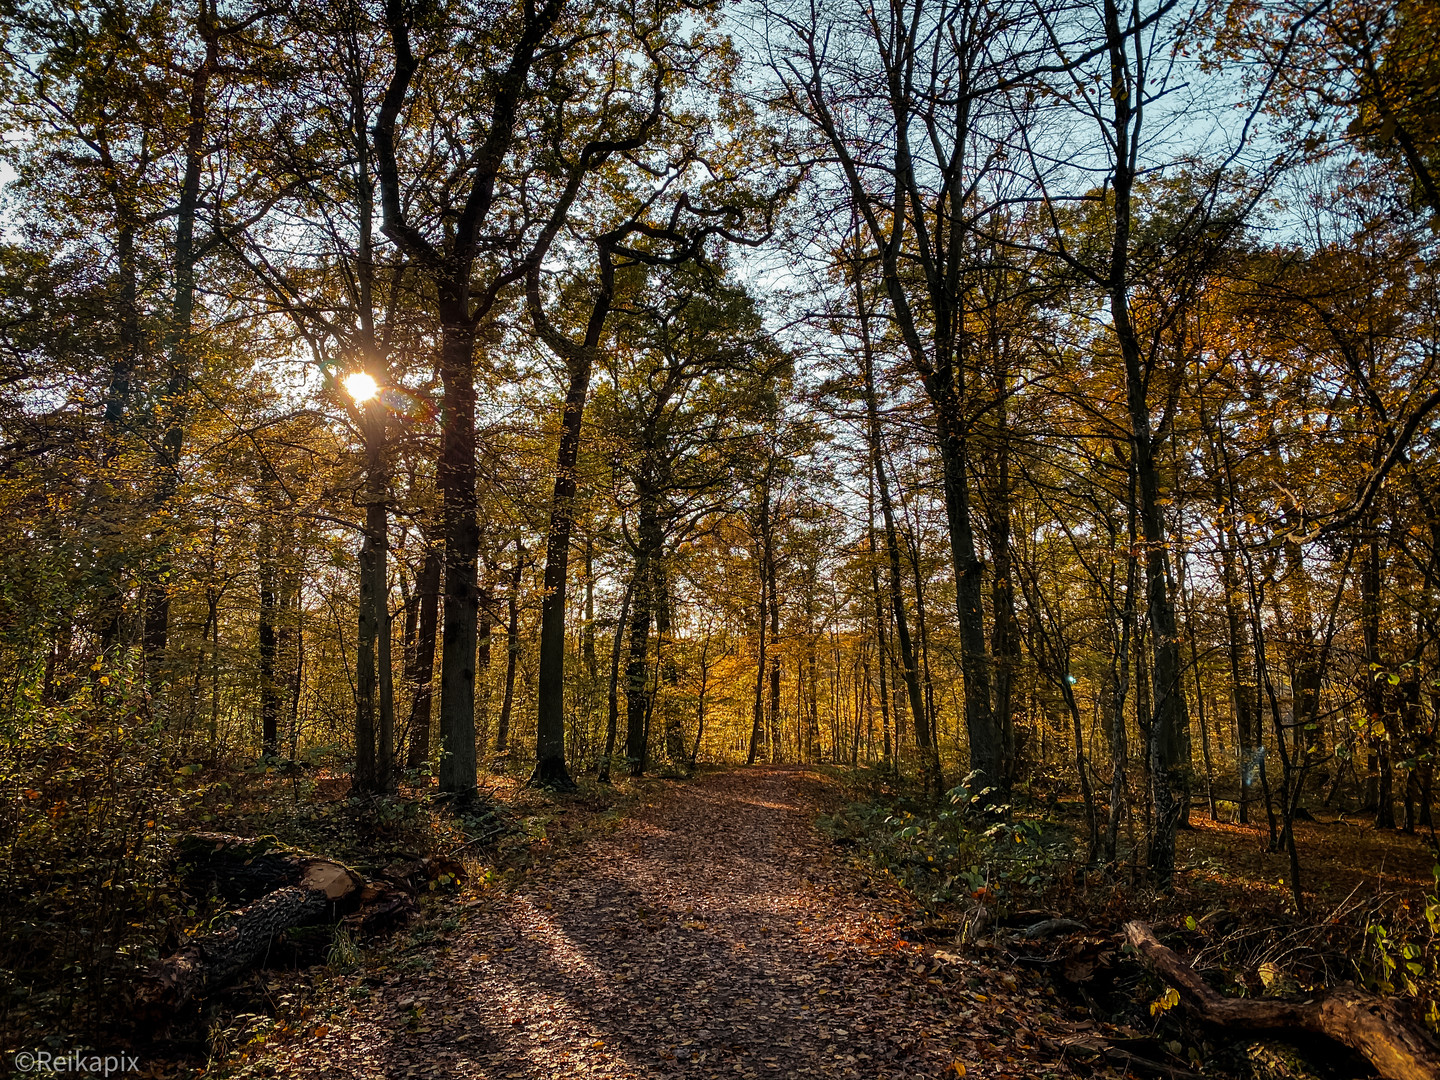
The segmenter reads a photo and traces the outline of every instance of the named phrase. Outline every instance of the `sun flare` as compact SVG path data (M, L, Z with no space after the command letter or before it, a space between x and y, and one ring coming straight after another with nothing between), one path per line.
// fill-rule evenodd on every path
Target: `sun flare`
M356 403L362 403L376 396L379 390L376 380L366 372L361 371L351 373L344 378L343 384L346 391Z

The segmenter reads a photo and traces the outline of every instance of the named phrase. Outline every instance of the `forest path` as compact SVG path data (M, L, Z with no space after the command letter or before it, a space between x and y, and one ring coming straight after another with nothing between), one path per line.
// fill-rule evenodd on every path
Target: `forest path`
M492 890L482 904L467 910L430 971L392 975L345 1019L337 1018L311 1038L272 1049L273 1071L319 1077L599 1078L1040 1076L1053 1070L1034 1060L1024 998L1038 1007L1037 992L978 985L973 989L931 978L921 947L902 941L897 931L898 902L860 895L863 886L812 825L823 795L818 777L792 768L746 768L704 775L690 783L655 785L656 802L631 813L615 831L589 838L512 891ZM988 984L994 976L977 966L974 974Z

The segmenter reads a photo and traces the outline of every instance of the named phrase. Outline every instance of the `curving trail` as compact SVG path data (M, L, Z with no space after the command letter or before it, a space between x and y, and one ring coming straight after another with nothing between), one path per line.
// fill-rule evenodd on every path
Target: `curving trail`
M523 885L466 911L429 972L394 974L353 1010L304 1040L271 1048L265 1072L313 1077L451 1077L528 1080L587 1078L1044 1076L1055 1070L1034 1047L1040 1006L1037 990L991 988L993 973L976 965L973 979L947 983L932 977L923 950L898 938L895 903L858 895L860 885L813 828L819 782L799 769L752 768L719 773L660 789L660 803L636 812L614 832L591 839Z

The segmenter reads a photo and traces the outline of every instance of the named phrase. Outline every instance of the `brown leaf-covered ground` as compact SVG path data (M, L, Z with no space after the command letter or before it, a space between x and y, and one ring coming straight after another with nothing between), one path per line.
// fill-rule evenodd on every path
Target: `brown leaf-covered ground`
M874 895L813 828L814 816L826 797L820 778L800 770L753 768L707 774L690 783L656 786L659 798L629 814L617 829L576 844L512 889L490 889L466 910L429 971L372 975L370 994L343 1014L270 1043L258 1064L262 1073L311 1077L621 1078L658 1077L1043 1077L1067 1072L1035 1037L1040 1027L1053 1039L1065 1025L1049 989L1024 972L998 972L952 959L939 979L930 951L902 939L903 898Z

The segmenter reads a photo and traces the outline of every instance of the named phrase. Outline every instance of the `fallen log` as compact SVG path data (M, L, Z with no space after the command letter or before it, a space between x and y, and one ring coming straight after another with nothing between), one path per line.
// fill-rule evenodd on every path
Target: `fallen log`
M317 873L334 878L347 874L359 878L337 861L289 847L274 836L244 837L221 833L198 832L186 834L177 843L176 848L188 891L203 896L217 896L232 905L245 905L282 888L298 886L308 874Z
M202 993L219 988L264 959L276 937L289 929L337 921L356 931L367 930L371 921L390 922L415 910L407 893L387 882L367 882L361 875L335 860L287 848L273 837L249 838L199 832L183 838L178 846L191 882L232 902L248 900L223 927L192 939L173 954L157 962L135 995L139 1010L150 1015L175 1009Z
M1037 941L1056 935L1087 931L1088 927L1083 923L1073 919L1063 918L1049 918L1034 923L1023 929L1018 936L1024 940Z
M1147 968L1175 989L1190 1013L1208 1024L1250 1031L1274 1031L1295 1030L1326 1036L1362 1054L1386 1080L1433 1080L1440 1075L1440 1049L1425 1031L1411 1022L1394 1000L1377 997L1350 986L1340 986L1324 996L1303 1001L1235 999L1222 996L1174 952L1159 942L1149 925L1131 921L1124 926L1125 936Z

